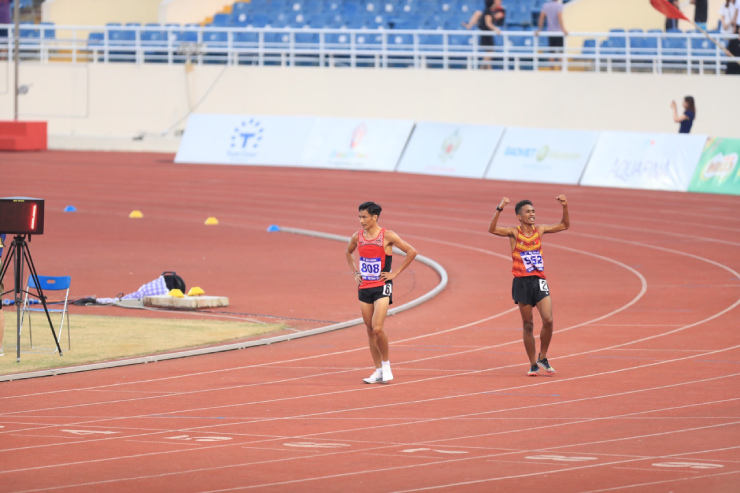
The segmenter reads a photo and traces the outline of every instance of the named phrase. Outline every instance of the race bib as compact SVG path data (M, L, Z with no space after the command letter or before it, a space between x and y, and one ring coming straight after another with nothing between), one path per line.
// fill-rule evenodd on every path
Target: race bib
M539 279L539 283L540 289L541 291L549 293L549 288L546 280L544 279Z
M381 279L380 275L381 271L381 258L368 258L360 257L360 273L363 280L370 281L376 281Z
M535 250L533 251L521 251L520 255L527 272L532 272L535 270L540 271L544 271L544 266L543 259L539 250Z

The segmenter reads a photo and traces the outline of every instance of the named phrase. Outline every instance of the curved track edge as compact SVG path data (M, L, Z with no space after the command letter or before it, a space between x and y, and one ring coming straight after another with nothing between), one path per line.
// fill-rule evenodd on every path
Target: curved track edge
M235 350L278 343L325 333L350 327L363 323L362 317L351 320L304 331L250 341L246 341L202 348L139 357L120 360L44 370L6 375L0 375L0 382L50 376L149 363L168 360ZM417 306L433 298L445 289L448 283L448 274L442 265L430 258L418 254L415 260L432 268L440 276L440 281L432 290L417 298L407 303L388 310L388 315L391 316ZM286 227L280 227L278 231L292 234L296 234L335 241L348 242L351 238L322 232ZM394 253L404 253L397 249L394 249Z

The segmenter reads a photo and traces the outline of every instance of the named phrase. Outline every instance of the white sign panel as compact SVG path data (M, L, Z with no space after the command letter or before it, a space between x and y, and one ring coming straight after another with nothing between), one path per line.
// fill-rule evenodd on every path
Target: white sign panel
M302 155L302 162L304 166L331 168L394 171L413 127L413 120L358 119L340 118L316 118Z
M598 132L527 128L507 128L485 178L501 180L569 184L577 184L598 136Z
M175 163L233 164L298 166L302 164L301 153L316 118L281 116L206 114L194 114L189 117L183 138L175 158Z
M657 134L626 132L602 132L581 181L581 185L675 191L687 191L695 168L700 158L707 137L703 135L669 134Z
M504 129L498 126L456 124L427 122L417 123L397 170L403 172L474 178L482 178Z

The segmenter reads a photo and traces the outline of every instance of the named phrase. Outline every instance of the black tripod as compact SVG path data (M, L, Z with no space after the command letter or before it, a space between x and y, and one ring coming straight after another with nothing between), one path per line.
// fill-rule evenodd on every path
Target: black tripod
M0 283L2 283L11 260L15 259L14 276L14 289L2 293L3 295L14 291L14 296L17 318L17 362L20 362L21 317L22 292L39 299L43 305L56 346L60 356L62 356L62 351L50 317L46 302L36 270L31 257L29 247L26 241L26 235L16 235L13 240L8 254L0 272ZM23 271L23 263L24 259L32 276L38 292L38 296L22 289Z

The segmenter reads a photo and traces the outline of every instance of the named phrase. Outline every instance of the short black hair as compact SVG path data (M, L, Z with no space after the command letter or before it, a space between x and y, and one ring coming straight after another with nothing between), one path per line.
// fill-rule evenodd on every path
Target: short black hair
M373 202L364 202L358 206L358 211L362 211L366 210L370 215L375 215L380 216L382 209L380 205Z
M522 208L526 205L533 205L531 201L527 199L525 199L518 202L515 207L515 214L518 216L520 213Z

